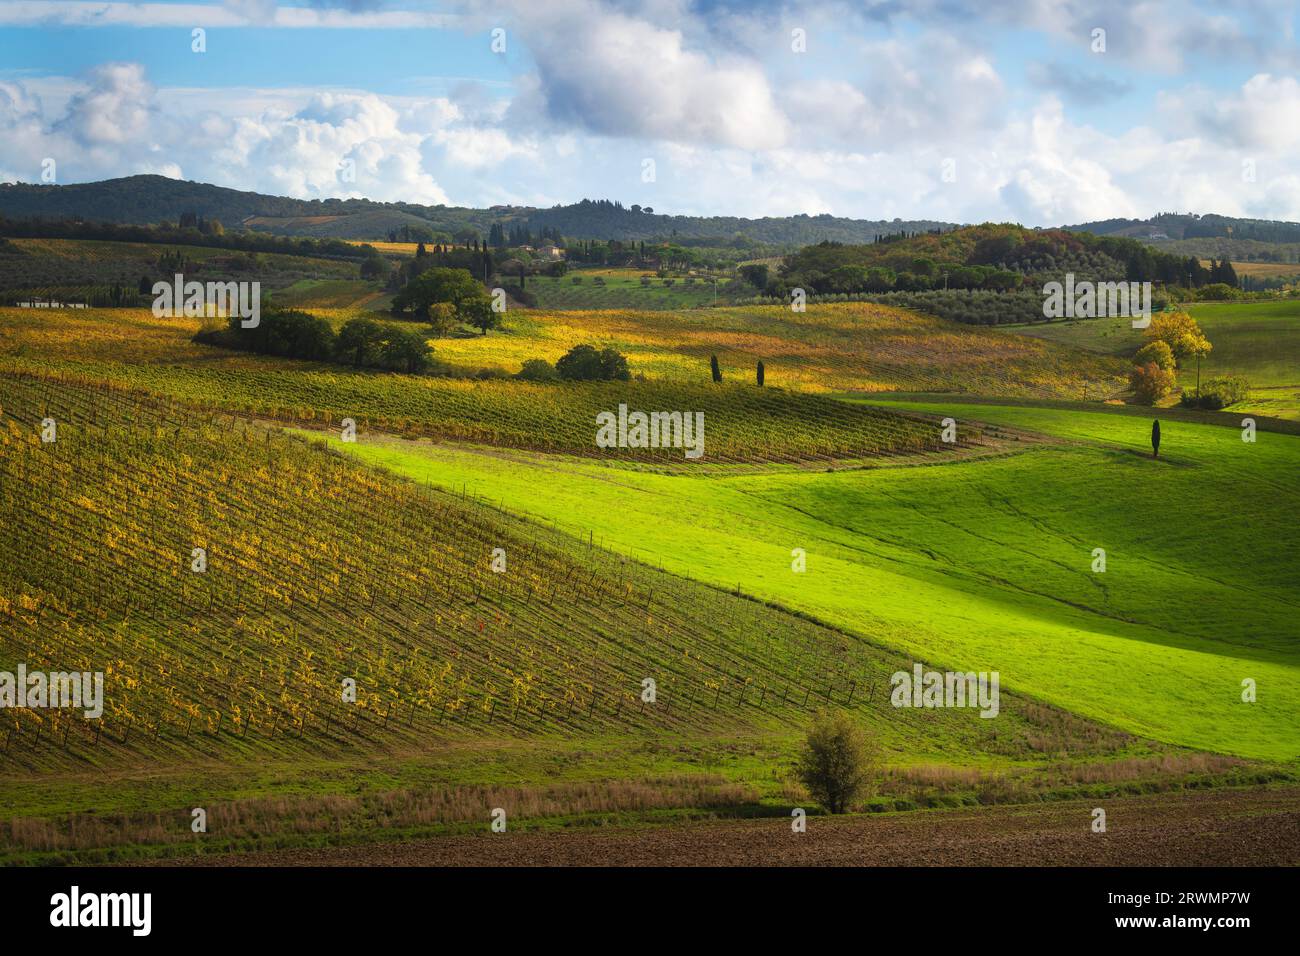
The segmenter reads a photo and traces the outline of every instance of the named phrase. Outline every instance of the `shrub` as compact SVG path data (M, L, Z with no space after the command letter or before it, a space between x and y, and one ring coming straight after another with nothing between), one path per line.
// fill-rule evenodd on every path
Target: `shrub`
M1240 290L1234 286L1223 283L1210 283L1197 290L1197 298L1202 300L1221 301L1241 298L1242 294Z
M525 361L516 377L520 379L531 381L553 381L558 379L559 375L555 367L550 363L542 359L530 359Z
M1171 392L1175 384L1174 372L1160 368L1154 361L1143 365L1134 367L1130 374L1130 384L1137 402L1141 404L1153 405Z
M611 348L598 351L591 345L577 345L556 362L555 368L560 378L567 380L582 381L611 380L630 380L630 374L625 356Z
M868 791L870 782L876 771L877 756L861 728L844 711L832 714L822 713L816 716L796 763L796 775L816 801L829 812L836 814L846 812Z
M257 326L245 329L239 316L231 316L225 333L210 334L203 340L223 346L272 355L321 361L333 358L336 347L335 335L329 322L305 312L293 310L271 310L263 313Z
M1246 378L1237 376L1212 379L1207 381L1199 393L1184 393L1181 398L1181 404L1187 407L1217 410L1245 400L1249 397L1250 387Z

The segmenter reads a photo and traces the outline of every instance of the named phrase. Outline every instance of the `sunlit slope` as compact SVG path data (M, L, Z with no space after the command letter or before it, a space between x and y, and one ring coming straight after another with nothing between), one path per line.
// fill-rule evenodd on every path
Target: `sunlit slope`
M1078 397L1087 382L1093 388L1119 389L1127 366L1119 359L1024 336L1013 336L872 303L815 304L801 314L776 306L646 311L618 310L584 312L508 310L501 329L482 335L430 339L435 358L471 374L514 374L527 359L554 361L578 343L614 347L627 356L631 373L655 381L708 385L711 355L718 355L725 383L754 386L757 361L764 361L767 386L812 392L911 389L1044 397ZM200 320L156 318L144 309L95 310L90 314L0 308L0 355L21 355L27 364L76 364L81 372L111 377L129 365L163 365L213 373L271 367L284 378L281 386L270 380L258 382L269 400L291 392L313 369L311 363L268 360L190 342ZM312 311L337 323L356 315L356 310L312 307ZM381 397L368 392L372 405L355 410L360 414L382 414ZM339 381L364 375L333 366ZM313 400L309 390L295 399L303 405ZM402 327L419 330L423 324L403 321ZM473 382L485 388L501 383Z
M65 710L13 709L0 713L4 764L25 774L208 758L266 761L427 747L450 740L536 738L606 740L626 734L678 741L754 729L786 735L829 702L862 712L886 744L900 754L1017 754L1067 745L1059 733L1104 739L1039 707L1027 718L1013 701L996 727L974 713L899 712L887 707L883 687L906 658L755 602L658 571L457 496L378 473L353 459L245 422L111 390L97 392L35 377L0 374L0 669L104 672L104 716L95 722ZM641 701L647 677L657 683L657 707ZM343 679L356 680L356 704L342 700ZM55 422L54 442L40 438L44 419ZM206 569L195 570L195 547L205 551Z
M726 478L654 475L522 455L488 458L473 450L385 443L354 446L355 454L424 480L458 486L626 550L671 569L771 599L954 669L1000 671L1004 684L1157 739L1246 755L1291 758L1300 753L1300 700L1296 597L1300 554L1286 530L1300 483L1300 438L1269 433L1247 446L1234 429L1170 422L1159 462L1141 455L1150 424L1130 416L980 406L979 416L1060 433L1071 440L1001 458L930 467L810 474L775 474ZM1249 678L1260 688L1257 703L1241 702L1242 681ZM793 548L807 550L807 572L791 571ZM1107 572L1092 573L1093 548L1107 551Z

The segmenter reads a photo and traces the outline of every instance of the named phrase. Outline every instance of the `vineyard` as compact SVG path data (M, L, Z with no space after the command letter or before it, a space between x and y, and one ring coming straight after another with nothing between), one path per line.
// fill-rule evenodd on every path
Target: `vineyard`
M499 726L522 733L592 730L611 725L712 723L712 704L751 694L773 714L818 695L839 700L873 681L872 657L843 636L790 618L779 634L756 624L766 611L752 601L685 585L591 547L576 555L479 505L375 475L345 458L219 415L197 423L184 408L22 377L4 376L3 444L6 662L107 672L109 684L104 722L94 727L80 719L49 727L36 711L22 711L4 727L10 755L19 758L43 736L62 749L75 725L77 750L98 744L168 746L187 737L209 737L237 750L250 731L257 743L372 733L387 723L421 729ZM653 676L668 707L638 707L642 678ZM357 680L357 707L338 705L339 680ZM40 441L43 420L58 422L57 441ZM193 548L206 552L206 571L191 570ZM492 572L496 548L505 552L506 573Z
M178 252L185 258L187 274L196 279L238 279L262 282L264 293L283 288L304 279L357 279L356 262L276 253L245 254L230 250L210 247L72 239L8 239L0 250L0 293L5 301L18 301L23 295L38 292L66 301L85 301L74 297L88 289L105 289L118 284L134 294L142 277L152 280L171 277L158 266L161 254Z
M703 586L507 515L470 498L393 478L312 443L233 418L114 389L93 389L34 375L0 374L0 669L102 671L106 682L103 718L89 721L70 711L7 710L0 721L0 763L25 775L112 768L145 759L162 768L204 758L238 766L405 749L476 739L595 740L628 735L684 742L715 734L788 733L818 707L833 704L860 712L890 748L1039 760L1066 754L1094 759L1148 751L1133 738L1082 723L1048 707L1007 698L996 730L973 711L922 714L888 707L888 676L909 660L742 595ZM76 819L8 833L18 850L75 846ZM691 784L692 800L720 799L714 785ZM576 791L552 799L578 807L587 797ZM341 697L345 679L355 680L355 704ZM670 795L626 799L681 801Z
M0 862L104 860L193 849L184 807L211 807L211 852L450 832L481 826L487 807L508 804L521 823L777 812L806 797L783 768L812 712L828 706L852 710L883 747L889 767L873 807L885 810L1276 779L1288 772L1253 760L1285 757L1285 719L1267 702L1253 728L1213 702L1195 722L1158 702L1135 705L1112 659L1202 689L1221 662L1202 633L1220 619L1169 623L1191 647L1163 648L1164 621L1143 622L1166 593L1115 577L1113 611L1138 641L1094 630L1082 609L1043 611L1042 580L1080 605L1093 597L1065 567L1092 532L1066 521L1029 526L1010 501L1043 514L1116 500L1127 528L1142 504L1112 488L1096 495L1096 456L960 402L888 408L816 393L941 374L1049 396L1081 383L1087 353L868 305L818 306L801 315L765 308L651 312L512 312L500 333L433 341L439 359L470 365L561 353L569 341L626 342L637 379L623 383L532 383L512 379L395 375L236 353L192 342L196 320L153 317L147 309L0 310L0 669L104 672L104 717L57 709L0 710ZM915 659L1005 671L1000 720L982 720L975 710L920 711L889 706L889 676ZM687 462L682 449L597 449L595 415L625 403L633 410L705 413L705 459ZM1255 638L1271 627L1279 603L1224 595L1222 605ZM1260 679L1282 680L1284 647L1258 639ZM1011 516L998 541L967 533L1005 500ZM1191 753L1177 745L1218 745L1227 732L1248 760ZM352 285L312 280L297 286L305 295L351 296ZM1220 469L1199 463L1170 477L1220 481ZM789 573L794 546L808 548L809 575ZM942 443L940 417L958 419L957 444ZM722 357L724 382L707 381L707 355ZM752 357L766 356L768 385L752 382ZM1022 539L1048 557L1042 568L1019 553ZM929 488L923 507L894 488ZM355 421L357 442L340 443L344 417ZM337 324L352 309L315 307ZM1079 485L1055 481L1060 460ZM1016 612L997 593L1014 587Z
M189 342L180 331L194 322L123 313L43 319L35 330L22 320L22 310L0 310L0 344L10 337L33 346L19 358L0 357L0 368L30 371L87 386L124 388L186 402L200 408L215 406L297 424L334 429L350 417L359 429L587 456L664 463L685 463L682 448L599 448L596 444L596 416L626 403L632 411L701 412L705 415L705 462L823 462L948 449L937 424L871 408L852 406L819 396L735 383L717 385L667 381L541 384L510 380L471 380L397 375L234 354ZM98 345L84 344L66 333L79 327L96 337ZM982 440L973 429L959 434L959 446Z
M610 345L627 355L632 370L657 378L699 380L708 376L710 356L717 354L726 381L753 382L756 363L763 360L768 384L812 392L873 391L895 390L961 392L1028 397L1079 397L1086 381L1109 394L1123 388L1124 363L1112 357L1024 337L1006 335L884 305L863 302L816 305L799 314L781 306L722 306L710 309L577 311L512 310L505 315L502 332L483 337L434 340L438 358L471 367L494 367L513 373L530 357L553 361L578 343Z

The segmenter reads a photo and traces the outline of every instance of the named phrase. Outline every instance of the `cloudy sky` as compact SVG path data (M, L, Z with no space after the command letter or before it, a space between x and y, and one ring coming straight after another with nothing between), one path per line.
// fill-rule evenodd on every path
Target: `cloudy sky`
M146 172L301 198L354 197L479 206L503 203L544 205L610 197L682 214L786 215L798 213L959 221L1013 220L1039 226L1177 210L1300 220L1300 51L1295 34L1299 5L1268 0L1163 3L1140 0L831 0L786 3L757 0L511 0L491 3L408 0L230 0L126 3L89 0L0 0L0 181L40 181L43 161L53 158L58 182L78 182Z

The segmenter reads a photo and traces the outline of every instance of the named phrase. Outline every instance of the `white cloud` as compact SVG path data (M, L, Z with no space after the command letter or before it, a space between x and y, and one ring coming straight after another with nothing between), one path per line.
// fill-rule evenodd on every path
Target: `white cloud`
M227 0L223 4L104 2L96 0L3 0L0 4L0 26L37 26L47 24L86 27L224 27L261 26L296 29L385 29L444 28L456 24L457 18L447 14L408 10L326 9L296 6L278 6L271 0Z
M688 47L682 32L584 0L557 0L549 4L517 3L514 8L519 34L536 64L536 73L512 118L521 126L540 115L560 124L603 135L762 149L782 145L788 134L788 121L776 104L761 64L738 56L713 57Z
M146 81L143 67L133 63L109 63L92 70L90 87L74 95L69 104L67 114L58 127L69 132L86 146L119 145L136 142L148 136L154 88Z
M921 29L894 30L893 3L873 8L884 26L831 37L823 31L836 20L821 6L807 56L792 56L786 42L791 9L773 4L763 22L778 25L764 54L764 32L753 29L731 44L711 41L743 8L705 16L686 0L598 5L594 0L556 0L545 9L511 0L509 17L462 18L467 30L507 24L510 51L500 75L460 82L444 94L383 94L363 89L153 87L139 64L103 64L82 78L43 75L0 81L0 176L35 180L43 157L56 157L62 182L154 171L241 188L308 198L362 195L381 200L466 204L547 204L608 196L670 212L760 216L822 212L866 218L1019 219L1035 226L1181 210L1300 219L1300 193L1292 157L1300 141L1300 81L1282 71L1256 72L1232 90L1206 87L1215 77L1152 94L1148 81L1132 83L1122 113L1070 110L1098 83L1113 91L1137 74L1112 71L1146 39L1116 35L1155 16L1145 1L1010 0L985 16L984 25L1021 10L1026 24L1078 42L1080 25L1105 16L1115 57L1080 58L1045 50L1045 62L1065 64L1069 77L1033 72L1022 86L969 24L981 11L952 0L922 4ZM1177 28L1259 43L1258 30L1243 18L1222 24L1197 12ZM259 0L230 0L222 15L254 16ZM374 15L401 11L300 8L309 14ZM657 161L656 181L641 181L644 157ZM956 182L940 178L944 160L956 161ZM355 183L338 175L345 159L355 164ZM1240 175L1244 159L1254 161L1257 182Z

